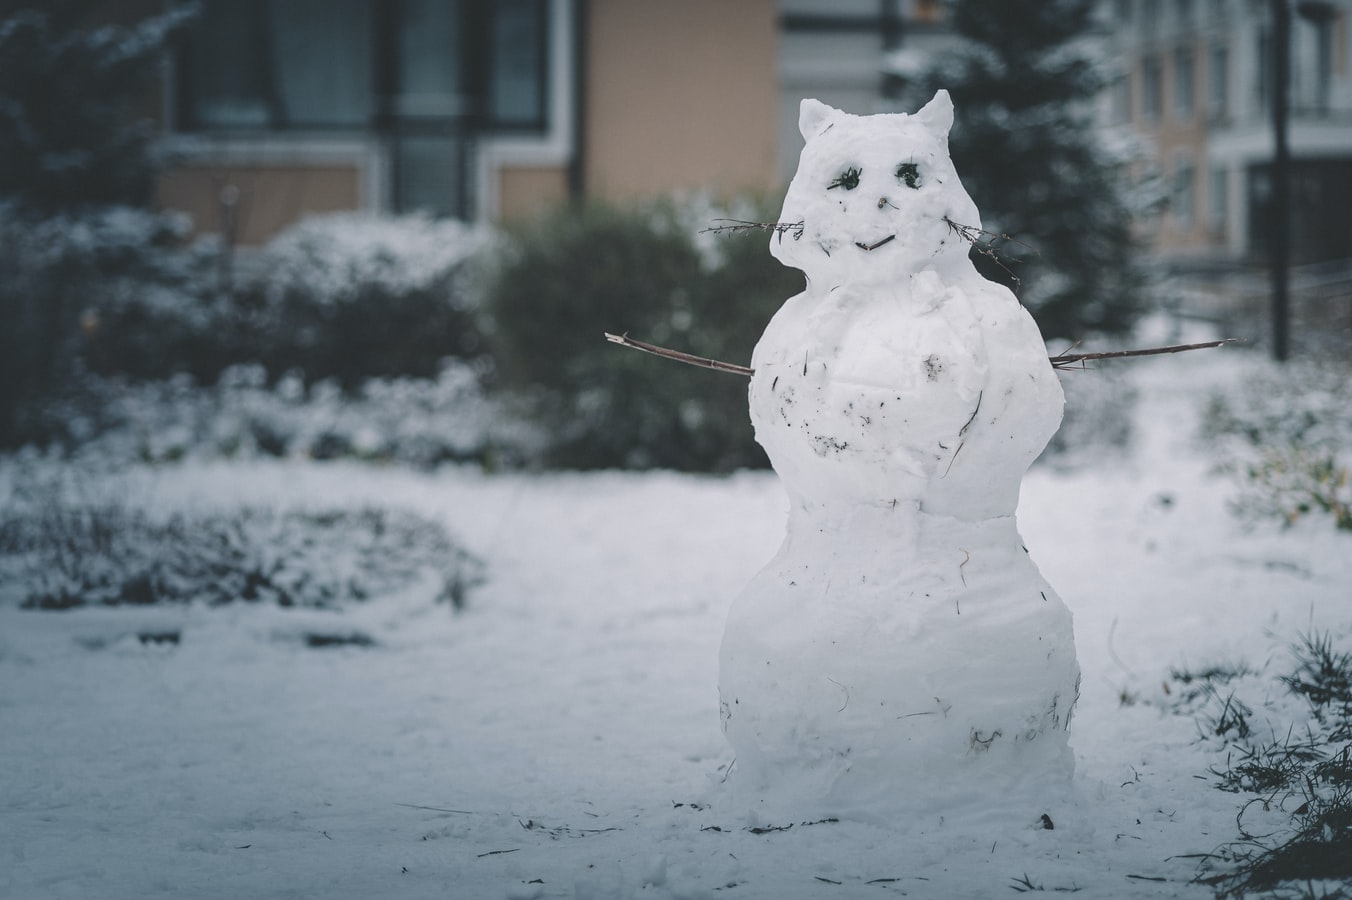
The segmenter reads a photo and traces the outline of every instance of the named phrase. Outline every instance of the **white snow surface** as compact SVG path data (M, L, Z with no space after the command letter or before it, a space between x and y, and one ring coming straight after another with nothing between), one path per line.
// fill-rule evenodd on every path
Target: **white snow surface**
M1077 761L1073 797L1048 829L999 821L757 821L719 805L718 784L732 758L718 727L718 646L730 601L774 552L784 532L787 498L772 472L717 478L664 474L485 475L463 468L424 473L354 464L216 463L127 471L100 484L158 509L249 503L308 508L371 504L414 509L440 518L488 563L488 580L461 614L406 597L380 597L341 612L290 611L247 606L30 612L0 608L0 898L100 897L773 898L1006 896L1017 878L1086 898L1209 897L1193 857L1235 839L1239 796L1218 791L1205 777L1218 749L1198 740L1197 723L1154 705L1170 667L1230 661L1282 665L1288 644L1313 626L1348 634L1349 541L1314 516L1289 529L1237 521L1225 506L1234 490L1190 440L1205 385L1243 377L1242 354L1226 350L1124 364L1141 392L1131 450L1074 472L1038 465L1024 481L1018 520L1027 547L1071 609L1085 681L1069 740ZM287 638L318 620L371 633L376 647L314 650ZM148 626L182 629L179 646L143 646L132 635ZM21 469L0 462L0 499Z

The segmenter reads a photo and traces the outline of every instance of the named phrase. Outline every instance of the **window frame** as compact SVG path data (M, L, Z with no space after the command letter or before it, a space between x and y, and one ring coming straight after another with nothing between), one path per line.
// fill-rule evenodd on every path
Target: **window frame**
M414 123L457 119L459 125L482 135L545 136L553 127L551 32L554 23L548 0L523 0L535 22L533 90L535 101L534 114L516 120L495 116L493 108L493 21L502 8L497 4L468 0L459 5L465 49L461 61L468 111L458 115L438 116L401 115L396 109L401 91L399 65L401 49L398 16L401 4L371 1L366 10L371 20L367 42L370 57L369 102L361 121L327 122L318 119L297 123L292 116L277 117L279 105L269 98L281 91L280 75L265 64L262 76L266 82L257 98L267 112L259 123L212 121L199 110L201 95L195 84L197 74L193 35L187 36L173 48L174 131L196 134L355 134L384 133L398 120ZM244 28L253 34L268 31L267 20L258 17L266 13L268 0L258 2L225 4L249 18Z

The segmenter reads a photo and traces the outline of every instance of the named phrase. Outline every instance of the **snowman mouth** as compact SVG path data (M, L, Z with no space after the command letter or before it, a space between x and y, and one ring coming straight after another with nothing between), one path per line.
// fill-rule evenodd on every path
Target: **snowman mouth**
M871 244L867 244L861 241L856 241L854 245L867 252L873 251L895 239L895 234L889 234L889 235Z

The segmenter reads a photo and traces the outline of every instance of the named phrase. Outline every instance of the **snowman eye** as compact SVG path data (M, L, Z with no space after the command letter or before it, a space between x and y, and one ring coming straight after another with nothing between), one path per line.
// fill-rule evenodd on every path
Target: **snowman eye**
M855 189L858 185L861 172L859 168L855 167L850 167L845 170L830 183L828 184L827 189L842 188L848 191Z
M895 173L898 180L907 187L914 189L918 189L921 183L917 164L910 162L900 164L897 168Z

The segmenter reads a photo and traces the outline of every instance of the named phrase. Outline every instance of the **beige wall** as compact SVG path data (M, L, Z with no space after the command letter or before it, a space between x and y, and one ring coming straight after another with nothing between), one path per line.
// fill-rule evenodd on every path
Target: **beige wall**
M357 209L359 205L360 172L354 167L332 166L187 166L169 171L160 178L157 186L156 206L185 212L192 216L197 233L217 233L221 231L221 190L231 185L238 189L236 242L243 245L261 244L289 225L306 215Z
M776 189L777 92L776 47L778 36L776 0L682 0L590 0L588 10L583 189L590 196L612 199L684 188L711 187L723 193Z
M566 201L569 195L568 174L566 169L557 167L544 167L536 168L515 167L500 169L498 176L498 220L509 221L533 217Z

